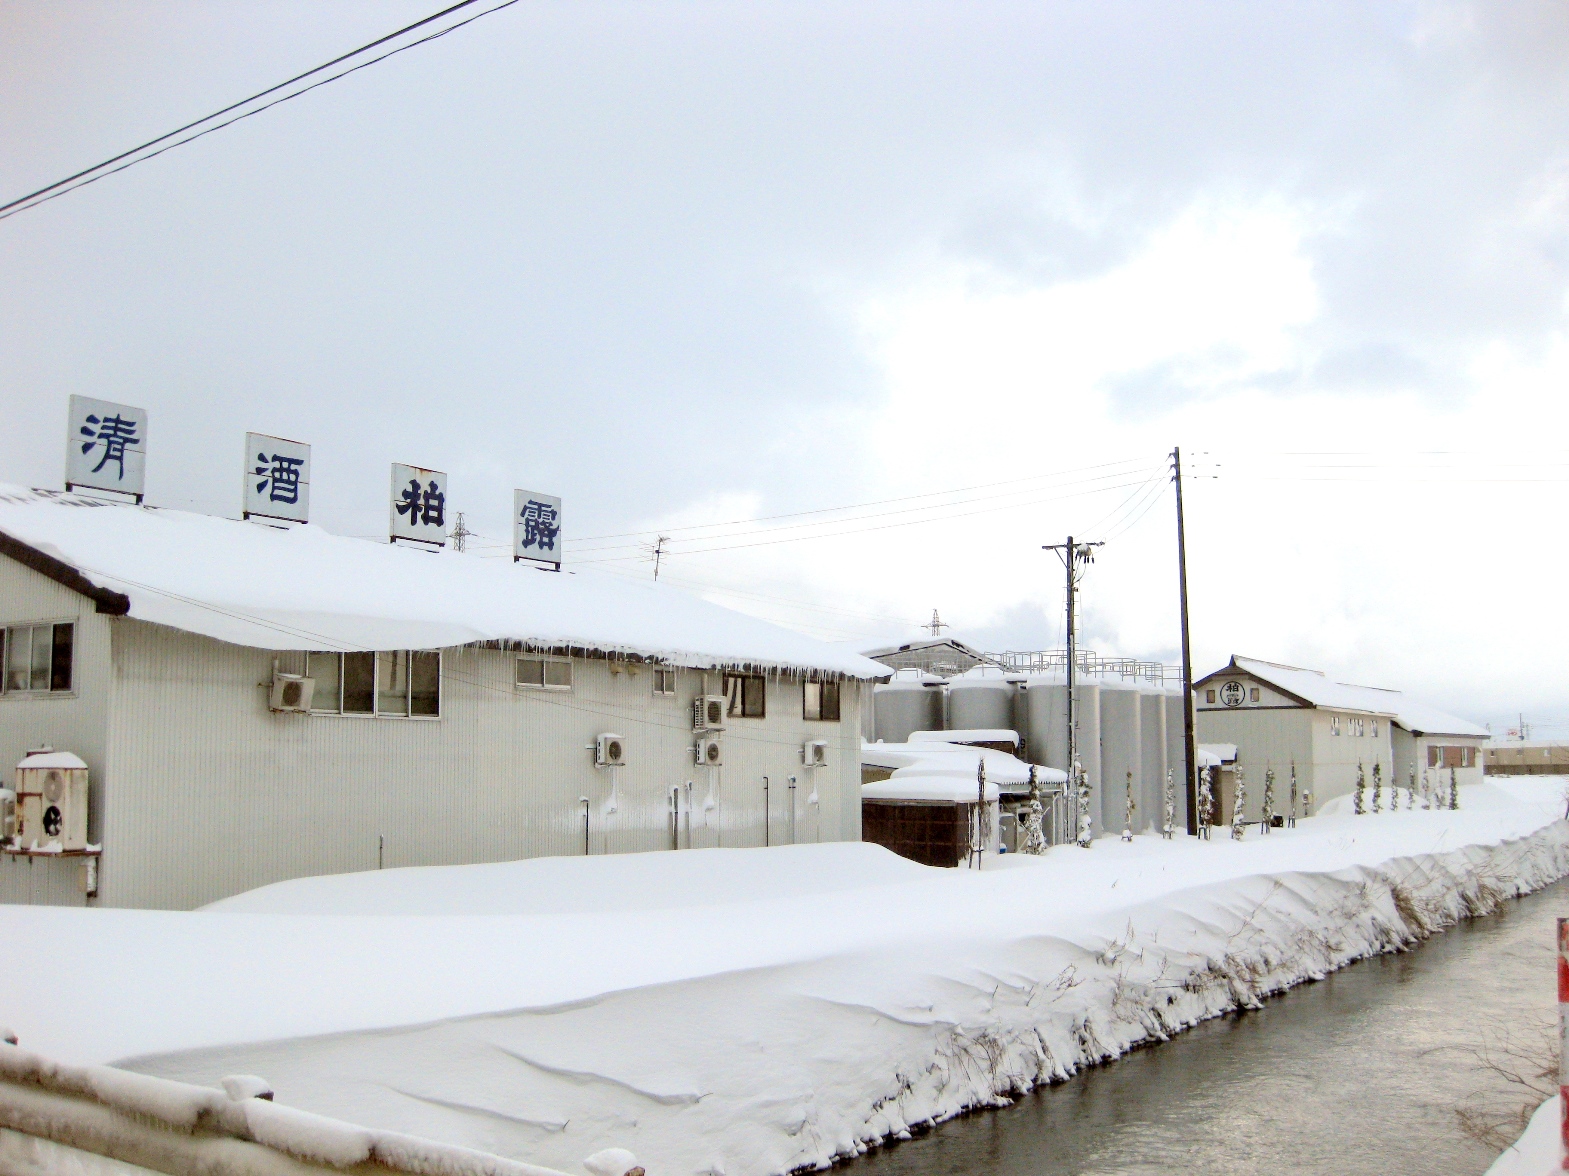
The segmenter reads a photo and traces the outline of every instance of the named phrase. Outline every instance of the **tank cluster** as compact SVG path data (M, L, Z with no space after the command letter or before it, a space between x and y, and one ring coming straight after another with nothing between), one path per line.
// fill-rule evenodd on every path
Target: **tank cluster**
M1121 831L1128 822L1128 797L1133 796L1133 832L1158 832L1163 824L1165 777L1169 769L1178 782L1185 779L1181 685L1124 670L1144 663L1119 663L1113 666L1089 665L1075 673L1077 751L1087 779L1096 834ZM1064 667L1026 672L983 663L951 677L916 669L901 669L874 689L872 739L890 743L906 742L914 731L1010 729L1020 737L1020 759L1068 772L1068 689ZM1185 789L1178 787L1174 822L1179 829L1187 826Z

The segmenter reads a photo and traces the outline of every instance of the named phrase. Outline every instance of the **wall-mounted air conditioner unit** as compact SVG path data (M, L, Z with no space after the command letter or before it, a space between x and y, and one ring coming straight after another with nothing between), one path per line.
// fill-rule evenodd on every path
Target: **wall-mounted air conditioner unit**
M41 847L56 843L65 851L86 849L89 775L86 763L72 753L42 749L30 753L18 764L14 834L24 848Z
M304 713L310 710L315 680L301 675L275 673L269 695L269 709L279 712Z
M595 747L595 764L599 767L619 767L625 764L625 754L624 738L619 734L605 733L597 736Z
M724 729L727 709L727 698L722 695L708 695L694 699L693 708L693 731L699 733L706 731L720 731Z
M803 746L803 763L809 767L822 767L827 765L828 742L824 740L807 740Z
M712 767L722 766L722 742L717 736L709 736L699 740L695 750L697 762L701 765Z
M16 794L12 789L0 788L0 842L10 842L16 835Z

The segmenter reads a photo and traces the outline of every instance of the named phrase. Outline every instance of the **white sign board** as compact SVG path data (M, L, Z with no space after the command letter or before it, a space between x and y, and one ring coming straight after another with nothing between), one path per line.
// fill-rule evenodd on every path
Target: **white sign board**
M310 478L310 445L267 435L247 433L245 442L244 515L281 519L304 523L308 521Z
M66 488L80 487L117 491L134 495L139 502L143 497L148 415L145 409L74 395L70 398L66 480Z
M403 539L444 546L447 538L446 519L446 489L447 475L443 472L400 464L392 464L389 524L391 537L395 540Z
M562 562L561 515L561 498L522 490L514 490L514 560L530 560L553 564L559 568Z

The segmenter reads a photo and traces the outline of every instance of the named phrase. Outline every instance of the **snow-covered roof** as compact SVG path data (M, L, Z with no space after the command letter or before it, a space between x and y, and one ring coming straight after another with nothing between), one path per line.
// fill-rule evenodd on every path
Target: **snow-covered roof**
M1429 706L1402 697L1396 719L1399 726L1417 735L1441 735L1468 738L1487 739L1491 737L1486 728Z
M87 764L74 753L49 750L29 753L17 765L19 769L87 769Z
M908 737L910 743L942 743L963 745L981 743L1005 742L1017 746L1019 742L1019 735L1011 729L953 729L938 731L912 731Z
M1195 747L1199 767L1219 767L1226 763L1231 763L1236 761L1238 757L1238 749L1236 744L1200 744Z
M892 799L973 801L977 794L977 765L984 760L989 797L998 786L1014 789L1029 783L1031 767L1008 752L937 741L917 741L905 743L862 742L861 764L893 770L890 779L863 784L862 794L865 799ZM1065 784L1068 776L1058 769L1035 766L1036 782L1048 786Z
M284 650L434 649L490 640L643 657L701 669L729 665L842 673L857 678L884 678L889 669L859 655L719 606L667 584L628 581L590 569L546 573L531 565L452 552L434 552L334 535L313 524L285 529L200 514L0 485L0 551L98 600L100 611L122 614L244 646Z
M1485 728L1432 707L1408 699L1401 691L1332 682L1320 671L1295 667L1234 655L1228 666L1207 676L1195 685L1234 671L1244 672L1314 706L1388 716L1406 730L1419 734L1439 734L1479 738L1489 737Z

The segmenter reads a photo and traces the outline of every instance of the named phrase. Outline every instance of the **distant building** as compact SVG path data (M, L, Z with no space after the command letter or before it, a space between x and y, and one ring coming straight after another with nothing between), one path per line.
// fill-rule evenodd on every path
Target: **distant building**
M946 677L958 676L980 664L995 664L986 654L953 637L935 637L886 646L880 646L861 651L864 656L894 670L913 669Z
M1569 744L1538 741L1500 741L1487 744L1483 749L1484 773L1491 775L1569 775Z
M0 846L0 901L189 908L284 878L397 866L469 863L537 856L860 838L859 714L868 681L887 675L882 665L661 585L336 537L313 526L281 528L68 495L0 487L0 625L4 642L0 702L0 761L9 785L12 766L43 745L80 756L90 771L86 849L70 850L49 825L70 826L29 792L27 808L47 815L18 842Z
M1425 768L1433 784L1453 767L1459 784L1478 783L1482 778L1481 749L1489 734L1481 726L1406 699L1399 691L1337 683L1318 671L1236 656L1227 665L1194 683L1197 733L1200 742L1236 744L1238 765L1247 780L1249 819L1253 819L1266 768L1276 772L1276 813L1283 812L1284 783L1295 766L1299 791L1312 797L1306 816L1329 800L1353 792L1359 767L1370 789L1376 764L1386 790L1395 783L1404 788L1414 770L1419 783Z

